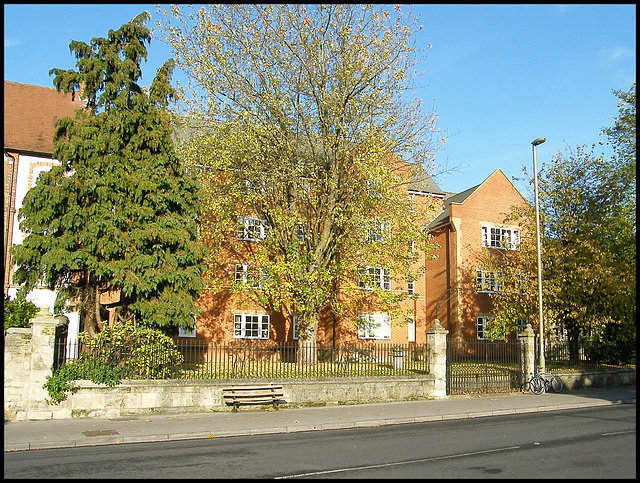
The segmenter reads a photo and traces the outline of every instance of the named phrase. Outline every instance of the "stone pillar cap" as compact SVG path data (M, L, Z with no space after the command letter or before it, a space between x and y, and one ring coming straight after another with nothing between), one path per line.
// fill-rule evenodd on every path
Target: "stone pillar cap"
M38 312L30 321L31 324L37 323L41 325L64 325L69 323L69 319L63 315L56 316L54 317L49 310L49 306L46 304L42 304L39 308Z
M435 319L434 323L431 328L426 331L428 334L433 333L442 333L446 334L450 332L444 328L440 323L439 319Z
M524 329L520 334L522 334L525 336L535 335L534 334L534 332L530 323L527 323L526 327Z

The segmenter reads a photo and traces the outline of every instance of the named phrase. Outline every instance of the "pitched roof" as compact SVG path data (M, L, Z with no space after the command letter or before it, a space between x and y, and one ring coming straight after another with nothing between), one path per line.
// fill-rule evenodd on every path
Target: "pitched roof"
M463 203L469 196L475 192L480 185L480 184L461 192L457 194L453 193L454 194L450 193L445 197L443 207L443 211L435 218L428 224L428 228L431 229L437 227L437 226L446 224L449 221L450 211L449 207L452 202L459 203Z
M408 190L439 195L445 195L446 193L440 189L440 188L426 171L421 164L411 164L411 179L408 186Z
M86 106L76 93L75 98L71 94L57 93L57 89L13 82L4 80L4 149L22 152L28 152L44 154L51 156L53 152L53 138L56 120L67 117L74 117L74 111Z
M450 212L450 207L451 203L463 203L483 184L497 172L501 173L506 178L502 170L497 169L481 183L458 194L451 194L444 198L443 211L428 224L428 229L432 229L444 225L449 222Z

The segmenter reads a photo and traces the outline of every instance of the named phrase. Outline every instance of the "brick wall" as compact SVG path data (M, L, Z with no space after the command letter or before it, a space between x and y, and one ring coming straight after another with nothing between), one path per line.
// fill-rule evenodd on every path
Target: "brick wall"
M483 251L490 250L482 247L482 236L481 227L484 225L519 228L515 223L505 224L505 217L511 210L512 206L525 204L527 202L501 170L497 170L461 202L452 202L449 206L449 223L432 230L434 240L440 247L436 253L437 258L427 262L427 309L429 313L434 312L437 298L452 287L462 287L461 291L452 294L451 300L439 309L438 317L444 327L451 331L452 337L476 338L476 315L490 315L492 308L489 294L475 294L475 270L481 266Z

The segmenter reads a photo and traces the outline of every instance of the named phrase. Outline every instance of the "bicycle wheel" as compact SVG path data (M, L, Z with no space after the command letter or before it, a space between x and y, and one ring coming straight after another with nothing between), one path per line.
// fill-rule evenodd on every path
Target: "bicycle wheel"
M551 381L551 386L552 390L556 393L560 393L561 392L563 388L563 384L562 380L558 377L556 376L552 376Z
M529 385L529 387L532 393L539 395L545 392L545 383L543 379L539 376L535 376L530 380Z

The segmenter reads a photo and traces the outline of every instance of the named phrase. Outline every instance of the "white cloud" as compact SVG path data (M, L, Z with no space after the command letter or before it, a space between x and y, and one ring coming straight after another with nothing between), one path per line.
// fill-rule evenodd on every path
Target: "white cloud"
M577 6L578 5L568 4L555 4L553 5L552 6L552 11L559 16L563 16L564 15L568 12L574 10Z
M14 40L5 38L4 41L4 48L12 47L21 44L21 41Z
M615 63L620 60L623 60L628 57L635 57L635 52L632 51L624 47L613 47L615 48L604 49L600 49L597 53L598 56L603 62L611 64L611 63Z

